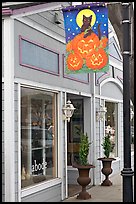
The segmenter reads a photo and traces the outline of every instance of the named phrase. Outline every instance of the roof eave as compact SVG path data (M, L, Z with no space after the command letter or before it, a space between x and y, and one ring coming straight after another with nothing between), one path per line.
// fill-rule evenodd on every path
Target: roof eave
M62 3L63 2L58 2L54 4L54 2L48 2L44 3L46 2L42 3L40 1L40 3L29 6L24 7L16 9L14 7L14 9L10 7L8 7L2 8L2 15L10 15L21 16L25 16L35 13L40 12L46 10L54 9L56 8L60 9L60 7Z

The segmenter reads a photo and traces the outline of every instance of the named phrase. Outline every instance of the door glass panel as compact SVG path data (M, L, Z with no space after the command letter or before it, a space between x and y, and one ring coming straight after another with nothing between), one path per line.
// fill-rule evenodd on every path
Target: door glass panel
M67 161L69 166L71 166L74 161L78 161L79 157L78 155L79 153L80 134L80 132L84 132L84 124L83 103L83 99L70 99L76 109L75 109L74 113L69 122L67 127L68 129L68 134L67 132L68 138L68 161Z
M110 155L110 157L116 157L118 154L118 148L117 150L118 144L118 122L117 117L118 113L117 106L118 108L117 103L109 102L105 102L105 106L107 109L106 115L105 118L105 134L109 134L110 135L110 139L112 144L112 149Z

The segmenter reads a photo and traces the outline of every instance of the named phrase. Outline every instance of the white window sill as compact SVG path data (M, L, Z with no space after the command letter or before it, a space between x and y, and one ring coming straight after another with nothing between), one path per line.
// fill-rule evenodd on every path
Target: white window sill
M21 198L23 198L24 197L32 194L46 189L53 186L61 183L63 181L59 178L55 178L57 179L54 179L44 182L38 184L34 186L27 187L26 189L21 190Z

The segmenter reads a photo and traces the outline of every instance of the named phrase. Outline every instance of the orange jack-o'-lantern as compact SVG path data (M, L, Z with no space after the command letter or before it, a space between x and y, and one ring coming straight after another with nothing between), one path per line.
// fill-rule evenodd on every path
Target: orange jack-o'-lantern
M95 49L90 53L87 55L86 60L86 66L89 68L94 70L101 69L105 66L106 66L106 65L108 61L108 57L105 51L101 48L100 49L96 49L95 51Z
M92 33L92 34L88 36L84 39L86 39L86 42L93 44L93 48L95 49L99 46L100 42L98 36L94 33Z
M75 53L70 53L67 58L67 65L69 70L74 70L72 71L76 70L80 70L82 68L83 64L83 60L81 56L79 54Z
M82 33L84 32L80 33L73 38L73 40L71 40L73 50L75 51L77 49L77 45L80 40L83 39L84 33Z
M91 51L92 53L92 50L97 48L99 46L100 42L98 36L94 33L90 34L92 35L85 37L87 38L82 37L82 38L78 40L78 43L76 40L76 46L74 46L74 51L79 53L83 58L87 58L86 57Z

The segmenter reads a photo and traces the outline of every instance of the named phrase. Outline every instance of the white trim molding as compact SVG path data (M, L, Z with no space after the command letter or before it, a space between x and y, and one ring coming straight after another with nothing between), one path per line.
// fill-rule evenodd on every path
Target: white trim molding
M23 8L17 9L16 8L13 12L12 18L14 18L26 16L42 12L47 11L53 10L57 10L62 9L62 5L61 3L63 2L55 2L55 5L54 2L50 2L48 3L47 3L36 5L31 6Z
M44 29L37 23L36 23L30 19L29 20L27 19L22 18L20 17L21 18L17 17L19 18L15 19L16 20L26 25L27 25L32 28L50 37L57 40L58 41L64 44L66 44L66 42L65 38L57 34L53 35L55 34L51 31L49 31L49 30L44 28Z
M21 172L20 174L21 170L21 158L20 160L21 156L21 150L20 152L21 146L21 86L19 82L17 88L18 86L18 202L21 202Z
M101 82L100 85L100 94L101 96L101 92L102 86L108 82L112 82L118 85L118 86L121 90L122 91L123 91L123 87L122 83L113 78L107 78Z
M5 188L5 202L15 202L15 145L14 118L14 20L9 18L5 18L7 19L4 19L4 153L5 159L4 157L5 166L4 164Z
M20 83L22 85L26 86L30 86L42 89L44 89L55 92L59 93L61 90L63 93L64 89L63 87L59 87L45 84L41 83L28 80L19 78L15 78L14 82L16 83ZM77 95L80 95L90 97L93 95L91 94L86 93L88 92L82 92L75 90L67 88L65 88L65 92Z
M120 46L118 38L113 26L108 18L108 24L109 28L113 31L109 34L109 38L110 38L114 36L117 43L120 49Z
M34 186L31 186L27 188L22 190L21 193L21 198L28 196L37 192L39 192L46 189L56 185L58 185L63 181L59 178L58 178L44 182L42 182Z
M63 200L65 196L64 193L65 189L64 191L64 183L65 185L64 176L64 171L65 167L63 163L64 163L64 145L63 147L64 143L63 130L64 129L62 117L62 110L63 102L62 97L63 99L63 94L61 91L58 95L58 115L57 113L58 117L57 116L58 124L58 144L57 142L58 152L58 177L61 178L62 181L61 186L61 199Z

